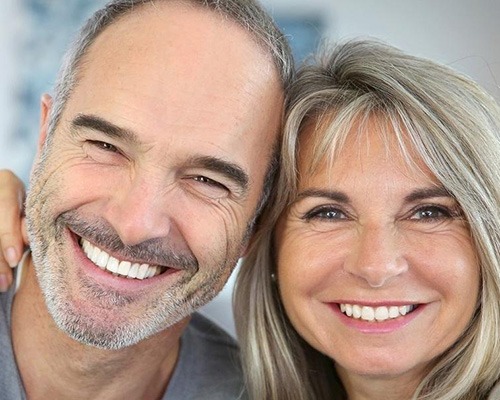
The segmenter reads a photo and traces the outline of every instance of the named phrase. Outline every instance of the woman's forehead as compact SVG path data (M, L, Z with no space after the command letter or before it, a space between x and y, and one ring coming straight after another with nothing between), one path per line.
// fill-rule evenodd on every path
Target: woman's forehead
M398 165L406 173L413 176L422 174L426 176L433 175L414 145L408 132L399 121L395 121L386 115L374 114L367 116L359 116L350 120L341 118L336 115L331 118L326 118L311 120L304 125L299 137L298 168L301 177L309 176L325 169L331 169L340 162L355 165L375 152L382 159Z

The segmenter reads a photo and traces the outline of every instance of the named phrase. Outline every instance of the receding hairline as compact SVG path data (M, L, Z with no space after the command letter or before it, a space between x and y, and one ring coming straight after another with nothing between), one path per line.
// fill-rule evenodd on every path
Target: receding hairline
M227 24L239 30L248 42L256 45L260 53L270 68L282 93L285 92L286 86L276 61L270 48L260 39L256 33L248 29L235 17L231 17L219 10L212 7L206 6L202 3L191 0L171 0L165 1L145 0L136 7L131 8L114 18L112 22L106 25L94 36L89 44L81 54L74 67L74 80L75 87L78 86L84 72L86 63L90 62L92 50L98 45L103 34L107 33L112 28L128 19L134 19L143 18L148 15L153 16L155 11L162 7L168 8L174 6L179 6L188 10L197 10L208 15L212 15L218 19L220 23Z

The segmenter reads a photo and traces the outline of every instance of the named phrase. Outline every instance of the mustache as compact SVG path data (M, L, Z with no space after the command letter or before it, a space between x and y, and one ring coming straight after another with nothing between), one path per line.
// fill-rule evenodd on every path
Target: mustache
M132 246L125 245L114 228L106 221L101 218L82 218L76 211L72 210L59 215L56 222L59 227L66 226L77 235L90 241L103 249L106 249L118 255L122 260L135 260L150 264L179 269L184 269L198 271L198 262L192 251L186 250L181 253L174 250L161 238L153 238Z

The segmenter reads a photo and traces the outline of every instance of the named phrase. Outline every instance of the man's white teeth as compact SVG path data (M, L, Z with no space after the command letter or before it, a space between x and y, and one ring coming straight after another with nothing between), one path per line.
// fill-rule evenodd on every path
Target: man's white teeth
M152 277L161 273L161 267L157 266L151 266L147 264L132 263L128 261L121 261L111 256L104 251L96 247L86 240L82 238L81 242L82 248L87 257L102 270L106 270L113 274L129 278L133 278L142 280Z
M386 306L375 307L346 304L340 304L340 308L341 312L350 317L367 321L383 321L390 319L398 318L399 316L403 316L409 313L415 309L415 305L393 306L386 307Z

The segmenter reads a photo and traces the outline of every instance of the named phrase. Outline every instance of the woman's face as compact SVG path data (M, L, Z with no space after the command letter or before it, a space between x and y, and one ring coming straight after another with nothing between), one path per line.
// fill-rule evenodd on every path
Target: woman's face
M433 360L451 346L465 330L474 313L479 291L480 272L475 250L459 206L420 160L415 159L419 168L407 164L394 141L383 141L377 124L370 120L366 133L357 141L350 135L330 169L326 160L311 174L307 173L312 156L313 140L311 132L305 132L299 157L300 178L298 196L278 225L276 236L279 289L287 314L299 334L316 349L334 359L341 378L367 377L400 378L416 386Z

